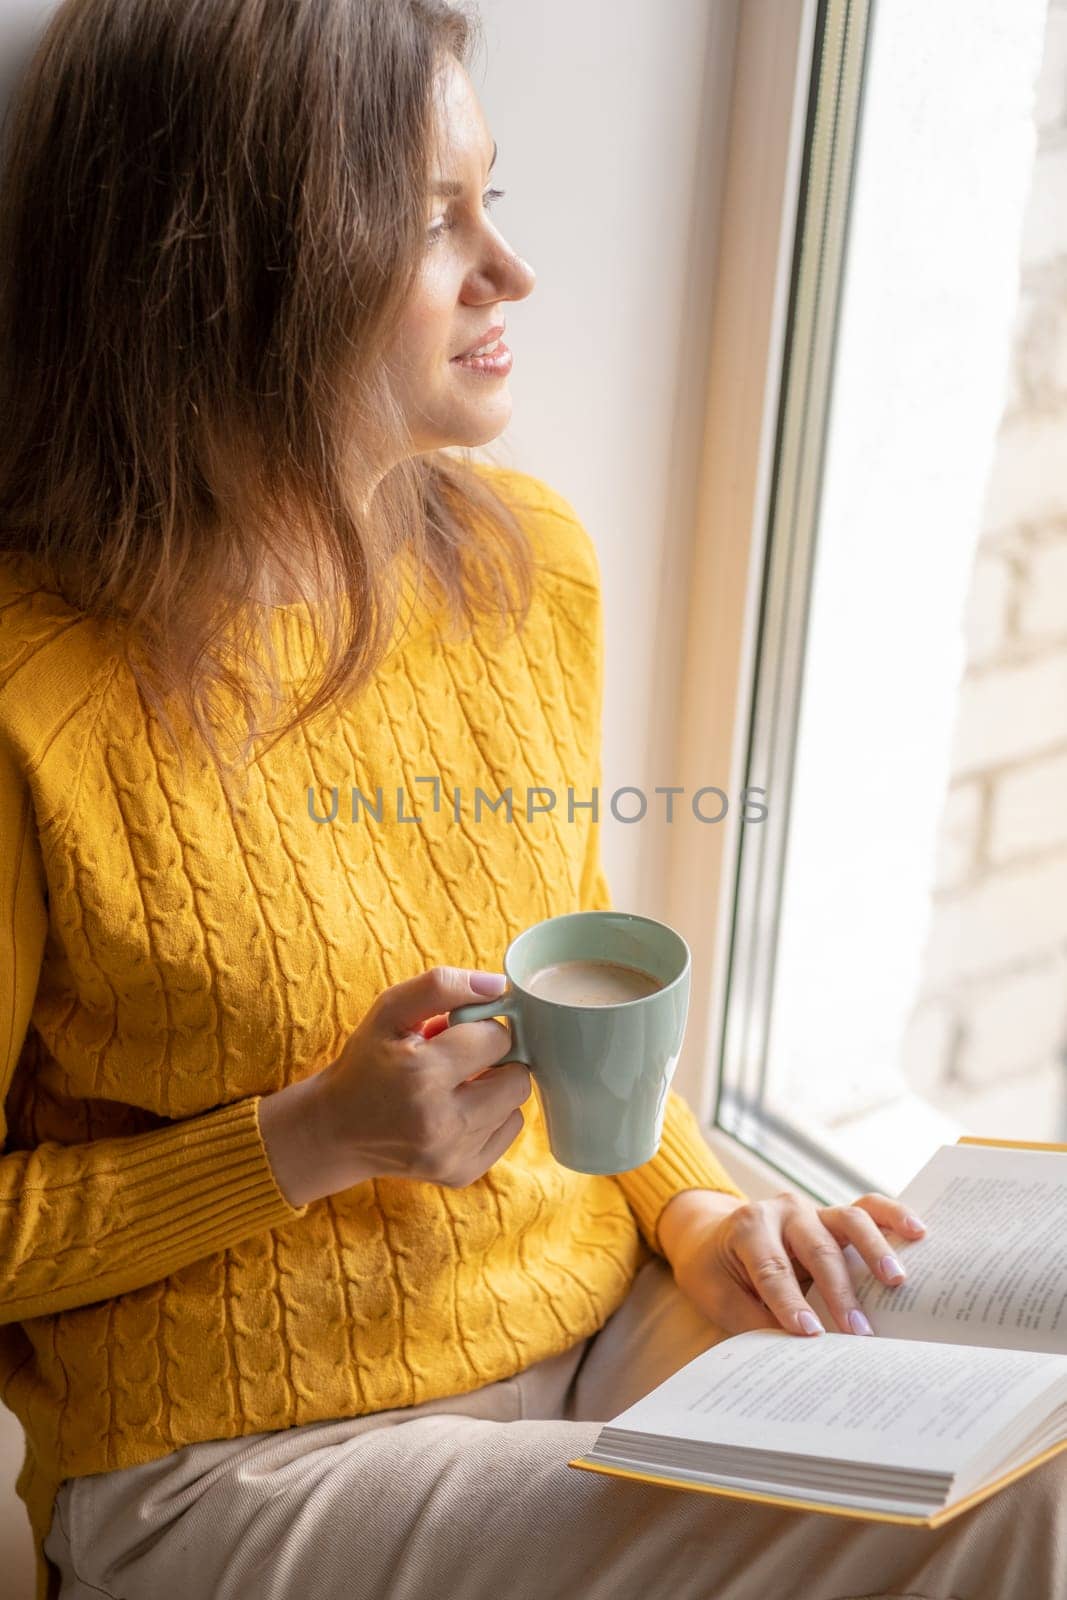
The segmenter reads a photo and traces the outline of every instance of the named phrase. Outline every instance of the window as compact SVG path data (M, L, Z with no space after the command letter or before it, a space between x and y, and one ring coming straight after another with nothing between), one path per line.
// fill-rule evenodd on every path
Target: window
M1058 0L892 0L892 4L827 0L814 7L784 331L769 466L741 783L766 789L767 820L740 829L730 862L729 931L715 955L724 973L714 1122L790 1178L826 1200L900 1187L937 1146L964 1134L1067 1141L1067 7Z

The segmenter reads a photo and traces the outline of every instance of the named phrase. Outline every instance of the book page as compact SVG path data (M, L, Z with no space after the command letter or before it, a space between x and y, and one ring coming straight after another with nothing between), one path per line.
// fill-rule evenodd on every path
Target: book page
M734 1336L709 1348L608 1424L611 1430L638 1430L660 1436L931 1472L958 1472L998 1432L1013 1425L1027 1405L1052 1392L1067 1381L1067 1357L835 1334L809 1339L773 1329Z
M923 1239L907 1241L890 1234L893 1248L906 1272L905 1282L894 1288L879 1283L851 1245L844 1249L856 1295L878 1336L1067 1353L1067 1153L957 1145L941 1147L900 1196L928 1226ZM821 1296L813 1285L807 1298L828 1328L836 1327Z

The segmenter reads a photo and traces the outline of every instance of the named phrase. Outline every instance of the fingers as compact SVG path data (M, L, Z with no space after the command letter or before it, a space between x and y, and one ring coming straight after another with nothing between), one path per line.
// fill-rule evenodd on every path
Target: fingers
M783 1233L790 1247L810 1273L840 1332L869 1336L874 1331L856 1298L846 1262L840 1244L828 1225L821 1219L835 1208L827 1208L814 1214L805 1211L787 1220ZM859 1213L874 1233L880 1237L877 1227L866 1213ZM836 1212L844 1212L851 1208L836 1208ZM881 1254L885 1253L886 1246L883 1238Z
M506 1118L500 1126L496 1127L482 1145L477 1156L477 1163L484 1171L497 1160L510 1146L522 1131L525 1119L520 1109L516 1107Z
M487 1001L487 991L477 986L471 980L491 976L476 970L439 965L400 982L383 991L375 999L376 1018L396 1038L418 1031L427 1019L442 1013L448 1013L461 1005Z
M476 1125L496 1127L512 1112L528 1099L532 1091L532 1080L528 1069L522 1063L512 1063L495 1067L459 1086L457 1092L468 1098L463 1102L477 1114L471 1119Z
M772 1314L777 1323L788 1332L812 1335L825 1331L821 1322L805 1301L781 1234L769 1227L758 1209L743 1207L732 1214L734 1250L756 1294Z
M770 1309L757 1298L753 1292L747 1290L739 1284L735 1285L728 1281L719 1285L713 1320L732 1333L778 1328L779 1324Z
M860 1197L854 1205L865 1210L884 1228L888 1227L907 1239L917 1239L925 1233L925 1224L909 1210L906 1204L877 1193L870 1193Z
M903 1282L906 1274L904 1266L894 1252L892 1244L875 1221L872 1212L879 1212L885 1219L885 1225L893 1227L902 1220L900 1203L882 1197L868 1196L865 1200L882 1202L876 1205L865 1205L858 1202L854 1205L821 1208L818 1216L835 1237L851 1243L878 1280L891 1287Z
M436 1038L448 1029L448 1019L446 1014L429 1019L414 1031L427 1042ZM468 1082L474 1077L485 1075L495 1070L496 1061L502 1057L502 1050L496 1053L494 1064L473 1070L459 1081ZM447 1058L450 1068L461 1059L450 1054ZM455 1081L455 1072L450 1074ZM439 1060L441 1056L437 1055L434 1059ZM469 1065L464 1059L463 1066Z
M769 1201L748 1203L730 1214L730 1253L751 1289L785 1331L809 1335L826 1331L806 1301L797 1274L812 1278L840 1332L869 1335L874 1332L857 1300L843 1247L850 1244L878 1279L890 1286L904 1282L904 1271L879 1223L913 1241L923 1235L926 1226L901 1203L879 1194L867 1194L851 1206L817 1207L789 1192Z
M439 1063L444 1082L455 1087L487 1068L495 1068L507 1059L512 1046L511 1033L508 1026L494 1019L486 1018L456 1027L446 1027L427 1041L428 1053L432 1052L435 1065Z

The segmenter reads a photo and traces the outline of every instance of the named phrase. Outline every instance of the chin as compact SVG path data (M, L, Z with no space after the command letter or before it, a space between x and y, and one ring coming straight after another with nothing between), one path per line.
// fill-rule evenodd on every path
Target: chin
M490 443L501 434L511 419L512 407L509 399L506 405L487 407L484 414L457 421L455 443L472 448Z
M486 403L479 409L472 406L464 408L456 407L431 419L430 414L424 412L417 448L422 451L444 448L476 448L490 443L501 435L511 419L512 407L510 394L486 399Z

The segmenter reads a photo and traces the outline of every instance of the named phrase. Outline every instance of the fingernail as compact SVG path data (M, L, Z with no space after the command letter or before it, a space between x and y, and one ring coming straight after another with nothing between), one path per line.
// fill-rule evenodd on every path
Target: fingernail
M907 1215L904 1220L909 1229L916 1231L920 1231L925 1230L925 1225L920 1219L913 1215Z
M808 1309L797 1312L797 1321L802 1331L809 1336L825 1332L823 1325L816 1315Z
M903 1267L897 1258L891 1254L886 1254L880 1259L879 1266L881 1273L885 1276L891 1278L903 1278L905 1274Z
M477 970L473 970L468 973L469 986L477 993L492 997L501 993L507 984L506 974Z
M855 1308L849 1311L847 1319L854 1335L873 1335L873 1330L868 1320L862 1310Z

